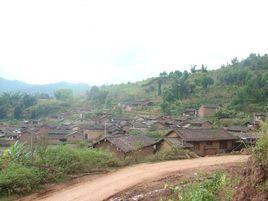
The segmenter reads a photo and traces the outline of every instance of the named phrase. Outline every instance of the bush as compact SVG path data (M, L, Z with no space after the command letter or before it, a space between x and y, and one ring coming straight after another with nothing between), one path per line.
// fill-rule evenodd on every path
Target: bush
M171 196L176 198L175 199L175 200L184 201L216 201L225 200L223 201L231 200L233 192L231 185L233 181L232 181L228 178L227 177L225 173L220 171L216 171L210 176L203 174L201 174L197 176L194 181L190 182L184 182L177 186L173 187L165 186L167 187L171 190L172 194ZM219 196L224 194L224 197Z
M178 148L172 148L171 150L167 151L160 151L155 154L151 156L149 156L144 160L152 162L159 161L169 160L186 159L186 154L190 151Z
M100 168L104 168L118 165L117 159L110 153L104 151L92 149L84 148L72 148L68 146L57 146L59 147L49 149L39 150L37 164L42 164L56 170L61 173L66 174L71 174L81 172L87 172L93 169Z
M262 132L262 135L260 139L259 138L254 149L254 154L255 158L263 164L267 164L268 158L268 123L264 123L261 128Z
M39 186L40 178L39 170L38 168L30 167L26 167L20 164L19 164L12 162L4 169L0 172L0 195L21 194L25 194L30 192L37 188Z
M130 135L139 135L143 134L142 131L141 131L137 129L131 129L129 132Z
M62 145L54 148L39 147L34 151L33 160L29 157L24 157L26 156L20 153L27 153L27 147L17 143L16 146L10 148L8 153L0 157L0 195L23 194L29 193L35 189L41 184L57 181L60 179L64 179L68 174L84 173L100 169L104 169L111 167L118 166L119 162L112 154L104 151L86 148L72 148L69 146Z

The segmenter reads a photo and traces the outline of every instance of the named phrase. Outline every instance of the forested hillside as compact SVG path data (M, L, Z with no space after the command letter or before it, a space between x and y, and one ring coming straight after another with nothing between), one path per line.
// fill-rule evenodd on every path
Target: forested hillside
M4 119L37 118L44 117L50 114L54 114L65 111L70 111L75 108L79 108L85 111L94 112L99 112L105 110L114 113L121 114L122 112L118 106L119 103L130 102L136 100L150 100L154 102L154 106L142 111L154 115L164 114L175 115L179 115L187 108L197 108L202 104L219 104L223 108L216 114L223 118L231 116L240 112L249 113L268 110L268 54L262 56L254 54L250 54L248 58L240 61L236 58L232 60L230 64L224 65L216 70L207 70L210 68L205 66L193 66L189 72L185 71L184 72L176 71L167 73L163 72L157 77L133 83L103 86L99 87L95 86L85 93L78 96L75 92L74 88L66 86L67 89L62 89L54 91L54 95L43 93L28 94L16 92L2 93L0 97L0 118Z
M180 114L184 109L189 107L196 108L201 104L206 103L220 104L225 108L231 109L237 111L252 112L268 110L268 55L261 55L252 54L247 58L240 61L235 57L230 64L224 65L220 68L216 70L208 70L209 68L203 65L199 67L193 66L190 72L184 71L185 72L176 71L168 73L164 72L160 73L159 77L148 79L140 82L117 85L104 86L99 88L95 87L88 95L89 99L97 99L91 103L97 105L102 104L109 108L110 106L121 102L135 100L148 99L153 101L160 106L162 112L166 114Z

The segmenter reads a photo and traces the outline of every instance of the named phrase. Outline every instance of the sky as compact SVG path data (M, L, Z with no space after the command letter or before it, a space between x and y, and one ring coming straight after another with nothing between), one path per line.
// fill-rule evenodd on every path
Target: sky
M245 58L252 52L261 54L268 53L268 28L267 24L268 16L268 0L160 0L63 0L0 0L0 77L19 80L34 84L41 84L61 81L65 81L77 83L81 82L93 85L112 84L136 81L159 75L160 71L189 70L191 65L207 65L209 69L215 69L228 62L234 57Z

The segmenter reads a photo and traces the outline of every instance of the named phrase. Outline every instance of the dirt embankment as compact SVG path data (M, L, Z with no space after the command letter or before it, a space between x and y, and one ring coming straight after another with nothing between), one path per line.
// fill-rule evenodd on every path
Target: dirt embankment
M246 164L242 171L240 177L244 178L240 183L238 186L234 195L234 201L268 201L268 182L268 164L262 164L257 161L251 157Z
M242 155L233 155L231 156L223 156L207 157L194 159L171 161L162 162L158 163L146 164L141 164L129 167L127 167L111 173L98 176L89 180L84 179L80 182L70 186L66 186L63 188L58 188L57 191L52 189L51 192L40 194L40 192L20 200L27 201L31 200L54 201L99 201L104 200L129 188L141 183L156 180L165 177L172 176L174 172L179 171L183 172L191 169L195 169L198 171L201 167L201 169L205 169L216 165L220 166L235 163L240 163L248 161L248 156Z

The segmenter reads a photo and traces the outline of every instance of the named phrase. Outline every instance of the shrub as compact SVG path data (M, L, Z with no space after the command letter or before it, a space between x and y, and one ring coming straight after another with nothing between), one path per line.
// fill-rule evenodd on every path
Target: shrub
M110 153L104 151L92 149L84 148L72 148L68 146L63 146L63 145L55 148L39 150L37 164L42 164L51 167L64 174L69 174L81 172L87 172L95 168L104 168L112 166L116 166L118 163L116 158Z
M142 133L143 132L137 129L131 129L129 132L130 135L141 135Z
M176 198L175 199L175 200L184 201L208 201L225 200L223 201L231 200L233 192L233 190L231 186L232 182L226 175L224 172L219 171L215 171L210 177L207 175L203 174L199 174L195 180L191 182L184 182L177 186L173 187L165 186L167 187L171 190L172 194L171 196ZM218 196L222 194L224 197Z
M183 159L187 158L186 155L189 151L187 150L182 149L178 148L172 148L171 150L167 151L160 151L155 154L151 156L149 156L144 160L152 162L158 161L171 160Z
M86 148L73 148L69 146L62 145L54 148L48 148L40 146L35 150L33 160L29 157L25 157L22 153L27 153L27 147L19 144L10 149L5 155L0 157L0 195L23 194L29 193L35 189L41 184L49 182L57 181L64 178L69 174L89 172L98 169L104 169L111 167L118 166L119 164L118 160L110 153L104 151Z
M160 138L161 137L161 133L158 131L148 131L148 133L147 131L145 135L152 138Z
M262 132L262 135L260 139L259 138L254 149L254 155L257 160L264 164L267 163L268 159L268 123L264 123L261 128Z
M0 195L21 194L25 194L30 192L37 188L39 185L40 180L40 176L38 168L30 167L26 167L20 164L12 162L4 169L0 172Z

